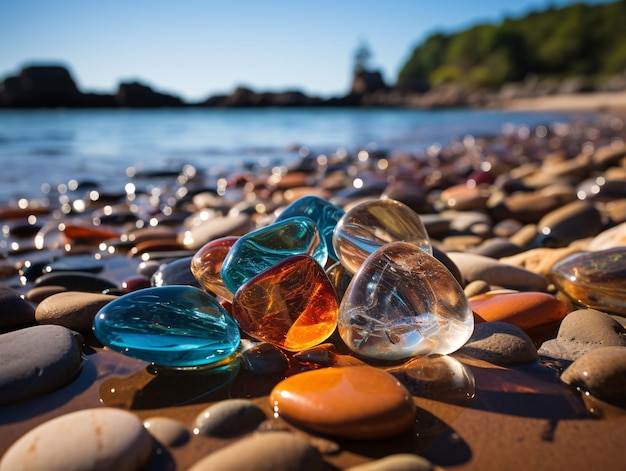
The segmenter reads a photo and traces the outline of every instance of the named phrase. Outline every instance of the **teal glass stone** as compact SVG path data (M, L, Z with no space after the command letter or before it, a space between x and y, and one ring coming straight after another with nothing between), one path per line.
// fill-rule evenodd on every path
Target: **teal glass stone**
M338 222L345 213L341 208L331 203L325 199L317 196L310 195L302 197L293 202L284 209L277 218L276 221L282 221L289 218L299 216L304 216L309 218L315 222L323 237L328 248L328 254L331 259L338 261L333 245L332 239L334 230Z
M205 365L221 361L236 351L240 341L240 332L235 322L215 298L202 290L189 286L180 285L148 288L129 293L109 303L99 310L94 319L93 330L98 340L111 349L131 357L150 362L160 366L175 367L191 367Z
M281 261L293 255L310 255L324 268L328 258L328 249L324 240L321 236L316 224L309 218L302 216L298 216L276 222L268 226L249 233L239 238L230 249L222 265L220 274L225 287L234 294L245 282Z

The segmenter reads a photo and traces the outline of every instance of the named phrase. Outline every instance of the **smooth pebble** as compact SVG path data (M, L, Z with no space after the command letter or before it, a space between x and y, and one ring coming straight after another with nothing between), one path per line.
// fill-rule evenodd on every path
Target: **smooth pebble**
M468 341L457 353L486 361L501 366L506 366L534 362L539 358L536 348L531 338L517 326L504 322L485 322L476 324L472 336Z
M451 259L461 272L466 282L478 280L482 280L492 285L500 286L513 289L530 289L538 291L543 291L547 288L548 282L546 278L530 271L522 268L500 262L491 258L482 255L458 252L448 252L447 255Z
M22 298L18 292L8 287L0 286L0 331L3 331L26 326L34 324L35 320L35 309L29 302Z
M45 394L60 388L73 378L81 367L81 348L82 338L76 333L64 327L55 325L42 325L30 327L0 335L0 358L2 358L2 368L0 368L0 404L7 404Z
M626 330L617 320L605 313L592 309L581 309L572 312L565 317L560 325L556 338L544 342L539 350L540 355L565 360L575 360L593 349L610 346L626 346Z
M57 417L36 427L17 440L6 453L0 463L0 471L64 471L77 470L108 471L134 471L142 469L152 452L152 439L140 420L133 413L113 408L95 408L82 410Z
M408 390L391 374L370 366L355 366L351 367L336 367L313 370L291 376L277 384L272 391L269 399L271 407L283 418L310 429L335 437L361 439L367 439L388 437L407 431L415 422L415 406Z
M145 429L160 443L166 446L177 447L189 441L190 435L186 428L179 422L170 418L156 416L158 417L151 417L143 421Z
M527 291L525 292L491 292L475 296L469 299L470 304L475 316L477 324L482 321L491 322L499 321L513 324L528 333L532 329L559 321L567 315L566 305L556 297L547 293Z
M244 434L253 430L267 418L264 411L254 402L247 399L228 399L216 403L203 410L196 418L195 423L194 434L209 435L221 437L230 437Z
M68 291L52 295L44 299L37 307L35 311L35 315L37 323L42 324L52 324L61 325L70 329L84 333L91 332L94 318L97 312L108 303L116 299L117 296L94 293L89 293Z
M626 406L626 347L618 346L596 348L576 360L561 374L561 380L573 387L580 388L583 393L588 393L593 396L610 403L615 402Z
M406 453L395 454L373 461L348 468L347 471L433 471L441 468L437 467L427 459L417 455Z
M237 441L210 454L192 466L188 471L212 471L216 470L225 471L320 471L325 467L320 452L306 439L288 432L277 431L275 432L260 433Z

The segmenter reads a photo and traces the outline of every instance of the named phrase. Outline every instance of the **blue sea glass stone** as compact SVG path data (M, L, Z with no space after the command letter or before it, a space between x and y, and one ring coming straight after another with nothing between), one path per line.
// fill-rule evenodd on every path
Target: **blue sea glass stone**
M333 246L332 238L334 230L338 222L345 213L341 208L331 203L325 199L317 196L310 195L302 197L293 202L284 209L276 219L277 222L293 217L300 216L304 216L309 218L315 222L323 237L328 248L328 255L335 261L339 261Z
M224 260L220 273L225 286L234 294L245 282L281 261L293 255L309 255L324 267L328 258L328 249L315 223L307 217L297 216L280 221L242 236L234 243Z
M148 288L129 293L107 304L96 314L93 325L94 334L105 345L111 349L126 355L162 366L175 367L190 367L210 364L222 360L236 351L240 341L240 332L235 322L214 297L199 289L189 286L180 285Z

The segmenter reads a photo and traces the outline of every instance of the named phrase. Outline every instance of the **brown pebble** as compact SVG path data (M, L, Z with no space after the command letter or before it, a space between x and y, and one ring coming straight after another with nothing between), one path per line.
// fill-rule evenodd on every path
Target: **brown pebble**
M603 228L603 224L601 215L598 209L592 204L586 201L574 201L547 214L538 222L538 232L549 239L551 246L564 246L578 239L594 236L598 234Z
M37 307L35 311L35 315L36 321L40 324L52 324L61 325L70 329L80 332L90 333L92 330L93 320L97 312L104 306L118 297L115 296L95 293L89 293L70 291L55 294L44 299Z
M492 285L496 285L514 289L530 289L540 291L545 291L548 283L546 278L542 276L525 269L504 263L485 256L474 254L458 252L449 252L448 256L460 270L466 282L470 282L476 280L482 280Z
M468 298L474 296L488 292L490 289L490 285L483 280L474 280L466 285L464 289L465 294Z
M533 249L517 254L500 258L500 262L523 268L544 277L549 277L553 267L557 262L574 253L581 252L580 248L573 246L559 248L539 248Z
M55 294L68 291L66 287L60 286L56 286L52 285L50 286L44 286L36 287L31 289L26 293L25 298L30 301L37 304L44 300L46 298Z
M605 313L592 309L580 309L570 313L562 321L555 339L551 339L543 343L539 351L540 355L565 360L575 360L593 349L610 346L626 346L626 330L617 320Z
M501 366L507 366L533 362L539 359L537 351L531 338L517 326L506 322L485 322L476 324L472 335L466 343L457 353L486 361Z
M348 468L347 471L427 471L434 471L441 468L434 465L429 461L427 459L417 455L405 453L407 454L395 454L373 461Z
M321 455L317 449L304 438L288 432L276 432L256 434L237 441L232 444L213 452L190 467L188 471L212 471L216 470L231 471L320 471L325 467Z

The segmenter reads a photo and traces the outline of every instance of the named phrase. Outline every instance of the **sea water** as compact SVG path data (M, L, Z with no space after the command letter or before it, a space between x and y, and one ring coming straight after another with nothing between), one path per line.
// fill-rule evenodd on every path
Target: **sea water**
M0 204L19 198L38 198L45 189L70 181L87 182L112 190L124 180L128 167L147 172L179 168L183 165L191 165L200 171L213 175L226 174L244 166L287 164L298 159L303 152L331 153L343 148L349 152L363 149L421 151L433 145L445 145L469 135L477 136L500 135L504 125L509 129L571 120L573 116L565 114L457 109L433 110L339 108L257 109L219 109L186 108L149 110L123 109L93 110L0 110Z

